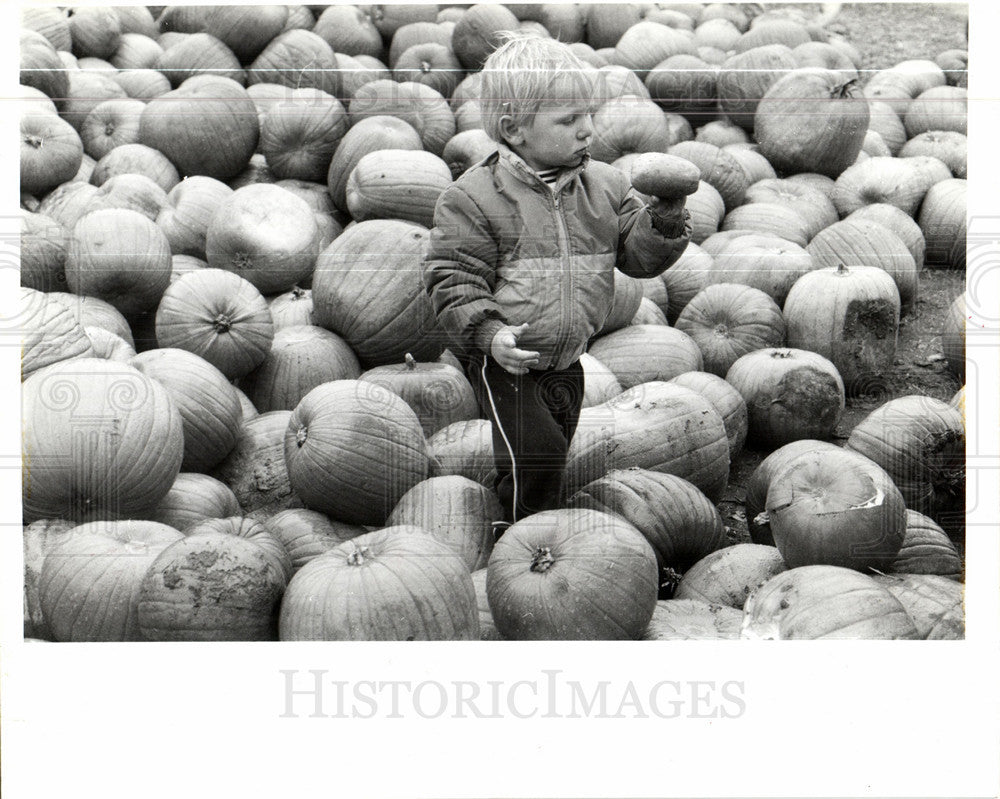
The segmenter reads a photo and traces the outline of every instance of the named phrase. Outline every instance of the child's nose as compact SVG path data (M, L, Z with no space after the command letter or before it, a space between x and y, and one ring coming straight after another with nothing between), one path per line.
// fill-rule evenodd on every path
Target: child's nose
M583 115L581 119L577 132L578 138L583 139L589 138L593 133L593 121L591 115Z

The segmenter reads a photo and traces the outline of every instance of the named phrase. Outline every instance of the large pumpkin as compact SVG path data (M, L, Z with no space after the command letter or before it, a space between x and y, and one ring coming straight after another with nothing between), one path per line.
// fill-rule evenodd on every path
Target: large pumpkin
M718 500L727 483L729 468L729 445L723 420L708 400L694 391L666 382L654 382L639 385L602 404L582 409L577 429L569 448L566 470L568 489L573 492L613 470L634 466L679 476L694 484L711 499Z
M948 307L946 314L942 323L941 334L942 350L949 370L964 382L966 370L965 358L966 344L966 328L967 310L965 297L964 293L957 296Z
M155 220L167 236L173 254L190 255L205 259L205 241L209 223L221 204L233 194L233 190L223 182L210 177L198 175L186 178L171 189L167 195L167 203L162 209Z
M359 380L341 380L323 384L307 394L292 413L285 436L285 459L292 488L308 507L325 513L341 521L362 524L381 525L404 493L428 476L429 461L425 439L417 417L401 398L384 388Z
M209 74L230 79L242 86L246 84L246 74L232 50L216 37L203 31L189 35L164 49L153 65L155 69L166 76L175 89L189 78L201 74Z
M82 642L110 641L119 642L142 640L138 620L139 590L146 571L162 551L183 537L176 529L160 523L143 521L93 522L76 527L45 556L40 574L39 593L41 608L54 640Z
M396 220L367 220L346 230L323 251L317 260L312 285L315 323L342 336L355 351L364 367L400 362L408 351L417 360L434 360L443 348L440 336L435 334L436 320L422 281L422 264L429 240L429 230L418 225Z
M347 107L353 124L368 117L384 115L394 116L410 124L420 136L423 148L440 157L446 143L456 132L455 117L446 99L432 87L412 81L400 82L389 79L381 79L372 81L358 88Z
M466 421L455 422L443 428L429 438L428 443L429 452L432 457L431 468L435 476L455 475L469 478L489 488L493 488L497 475L493 454L492 430L490 421L485 419L473 419Z
M955 545L942 528L926 515L907 509L906 516L907 524L903 542L898 553L889 570L893 574L928 574L940 576L962 582L964 568L962 559Z
M312 559L349 540L367 532L363 526L351 525L331 520L324 514L303 508L294 508L280 511L265 520L265 527L282 545L291 559L293 574Z
M935 183L927 192L921 205L918 220L926 242L926 263L960 269L966 266L967 207L967 180L954 178Z
M192 525L209 518L224 518L237 515L242 511L233 492L224 483L206 474L187 472L181 472L177 476L168 493L149 515L150 520L168 525L182 532Z
M69 77L54 46L44 35L22 27L19 37L20 66L19 79L22 84L36 88L60 104L67 98L69 89Z
M479 640L479 616L471 574L454 551L420 528L396 525L354 538L307 562L293 578L282 602L279 631L282 640Z
M342 81L337 57L330 45L315 32L301 29L285 30L272 39L248 68L248 83L274 83L296 89L316 88L335 98L342 98Z
M20 120L20 188L23 193L42 195L61 184L73 179L81 165L84 149L80 136L74 128L63 119L52 114L37 113L22 116Z
M282 179L292 178L311 181L325 181L333 154L349 127L347 111L338 99L317 89L285 89L286 97L284 102L274 104L261 121L260 150L266 157L269 168L276 177Z
M839 220L837 210L827 195L820 190L800 182L784 179L765 179L752 183L746 192L745 203L766 203L790 206L797 211L806 224L805 237L810 241L819 231Z
M117 145L98 160L91 175L90 182L99 187L118 175L142 175L149 178L165 192L169 192L180 180L177 170L163 154L143 144L131 142ZM92 118L100 107L87 118ZM132 101L108 101L112 103Z
M731 462L735 462L737 456L741 451L745 442L748 428L748 414L745 401L736 389L722 377L707 372L697 371L690 371L671 379L671 382L699 393L711 402L722 418L727 434Z
M771 297L777 305L782 306L793 284L803 275L815 268L816 264L810 251L791 241L775 235L748 232L742 235L738 235L728 242L711 264L704 278L705 286L715 284L742 284L758 289Z
M351 216L358 221L373 219L400 219L414 222L429 228L433 226L434 209L440 195L452 182L451 171L441 158L429 152L402 150L381 150L364 155L352 169L345 187L345 200Z
M593 116L594 136L590 146L591 156L596 160L610 163L629 153L662 152L679 140L672 134L665 113L651 100L633 95L625 95L610 100L602 105Z
M872 203L859 208L847 216L846 221L868 220L879 224L896 234L904 244L906 248L913 258L918 271L923 268L925 253L925 239L918 223L908 214L896 206L885 203Z
M664 112L680 114L696 123L704 118L712 118L716 115L718 70L699 57L689 54L674 54L658 63L645 74L645 85L652 98Z
M685 372L701 370L703 364L702 355L695 341L679 329L656 325L634 325L597 338L589 348L589 353L612 371L621 386L626 389L644 383L655 381L665 381Z
M668 320L671 324L675 323L680 313L690 300L709 284L709 274L715 258L696 243L690 242L676 263L663 273L660 278L666 287L668 298L668 304L665 312Z
M193 536L208 532L218 532L242 538L258 545L264 551L273 570L286 582L291 578L293 571L291 559L283 545L262 523L252 518L237 515L223 518L207 518L189 527L185 532L185 536Z
M755 113L758 105L770 87L787 73L798 66L791 48L784 44L767 44L729 56L721 65L717 81L717 89L721 109L733 122L749 132L753 130Z
M244 63L254 59L274 37L283 32L289 16L289 7L281 5L221 6L211 7L207 12L205 18L205 28L207 32L217 37L233 50L237 57Z
M21 373L22 381L38 370L59 362L83 357L90 358L95 357L93 347L82 325L62 302L53 299L50 294L23 287L20 292L20 300L22 311L22 352Z
M81 520L136 518L154 508L167 493L180 468L183 452L182 418L165 389L128 365L99 359L81 358L53 365L25 380L22 392L23 422L23 512L26 522L45 517Z

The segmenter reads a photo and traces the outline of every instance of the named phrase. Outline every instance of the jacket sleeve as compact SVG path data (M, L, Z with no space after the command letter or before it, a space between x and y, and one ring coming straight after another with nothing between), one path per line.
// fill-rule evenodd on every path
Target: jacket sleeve
M662 273L679 259L688 245L692 232L689 211L683 210L683 226L675 232L667 229L659 222L655 223L651 210L636 191L629 186L619 211L619 240L617 268L629 277L640 278L654 277ZM665 233L661 233L656 227L664 228Z
M489 221L474 201L461 187L453 185L444 192L436 205L428 252L423 264L423 282L439 323L449 337L458 341L467 352L488 352L493 336L507 323L500 307L494 299L498 245L491 232Z

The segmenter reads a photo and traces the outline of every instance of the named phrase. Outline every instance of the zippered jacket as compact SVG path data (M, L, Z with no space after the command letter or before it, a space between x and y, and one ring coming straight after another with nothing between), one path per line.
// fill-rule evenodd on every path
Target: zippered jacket
M649 208L621 170L604 163L585 159L581 165L564 171L551 188L513 151L501 144L498 150L465 172L439 197L422 277L438 320L457 356L488 354L494 334L505 325L529 324L518 340L518 348L541 353L537 369L565 369L585 352L589 339L602 327L612 308L615 267L630 277L647 278L661 274L681 256L691 237L690 216L685 209L683 228L673 237L657 231Z

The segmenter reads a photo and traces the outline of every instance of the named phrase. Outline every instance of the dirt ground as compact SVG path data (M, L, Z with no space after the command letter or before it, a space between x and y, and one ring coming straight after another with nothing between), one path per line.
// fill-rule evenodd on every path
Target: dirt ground
M834 435L834 443L843 443L853 429L871 411L890 399L917 394L948 401L962 385L947 371L942 353L940 330L947 309L954 299L965 290L965 271L923 267L919 279L918 299L913 312L901 321L894 369L885 376L884 384L867 397L848 399L847 406ZM834 21L827 25L828 30L844 35L862 53L862 70L884 69L906 59L931 57L947 49L964 49L967 8L964 4L880 3L844 4ZM731 466L729 486L720 506L730 538L734 543L750 541L743 508L747 483L754 470L767 453L746 449ZM794 7L808 14L819 13L820 4L771 4L764 8Z

